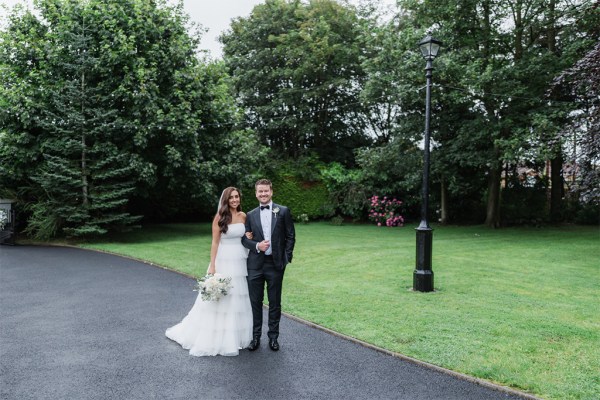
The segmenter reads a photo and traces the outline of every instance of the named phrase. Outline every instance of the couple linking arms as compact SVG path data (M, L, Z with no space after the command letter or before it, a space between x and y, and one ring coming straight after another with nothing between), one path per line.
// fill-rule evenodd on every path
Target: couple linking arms
M255 350L259 348L262 331L264 290L266 282L269 305L268 328L269 347L274 351L279 351L278 341L281 312L282 281L286 266L292 259L295 242L295 229L289 208L272 202L273 190L270 180L262 179L255 183L256 197L261 205L246 214L241 210L241 195L238 189L231 187L225 189L220 199L219 208L212 225L211 260L208 271L232 278L232 287L227 296L215 302L204 301L199 294L189 314L178 324L166 330L166 335L196 356L215 355L236 356L241 349Z

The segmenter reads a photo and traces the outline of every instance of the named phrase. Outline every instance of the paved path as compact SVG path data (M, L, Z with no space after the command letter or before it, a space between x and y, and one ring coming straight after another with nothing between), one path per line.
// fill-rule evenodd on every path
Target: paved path
M194 357L164 336L164 329L178 322L190 309L196 296L193 280L182 275L121 257L73 248L13 246L0 246L0 399L103 399L290 399L519 399L516 395L498 391L399 359L284 317L281 324L281 352L271 352L264 341L257 352L242 351L238 357Z

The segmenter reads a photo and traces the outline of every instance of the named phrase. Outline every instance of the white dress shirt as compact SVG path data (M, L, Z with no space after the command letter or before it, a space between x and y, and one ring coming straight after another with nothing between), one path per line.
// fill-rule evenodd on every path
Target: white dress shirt
M273 204L271 201L269 204L269 209L265 208L260 210L261 222L263 232L263 236L265 240L271 240L271 230L272 212ZM265 251L265 255L272 255L272 250L270 245L269 248Z

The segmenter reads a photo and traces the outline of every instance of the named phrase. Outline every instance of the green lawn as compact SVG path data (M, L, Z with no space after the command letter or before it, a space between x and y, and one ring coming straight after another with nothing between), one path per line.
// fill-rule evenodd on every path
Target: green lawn
M307 225L297 224L297 243L293 262L287 269L284 284L283 311L384 348L460 372L526 391L548 399L598 399L600 395L600 232L597 227L523 228L492 230L482 227L435 227L433 243L433 266L436 292L418 293L412 291L412 275L415 263L415 227L393 228L358 225L335 226L324 223L312 223ZM205 273L209 261L210 227L207 223L151 226L105 243L91 243L83 246L127 255L146 260L196 276Z

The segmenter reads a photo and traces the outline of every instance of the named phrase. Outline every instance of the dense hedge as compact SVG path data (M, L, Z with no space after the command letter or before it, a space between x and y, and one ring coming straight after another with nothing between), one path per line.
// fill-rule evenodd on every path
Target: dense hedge
M311 219L316 219L327 215L329 200L328 191L322 182L305 182L291 175L284 174L272 179L273 185L273 202L289 207L295 220L300 214L306 214ZM243 195L243 208L247 212L258 205L255 195L254 187L241 188Z
M322 182L303 182L292 176L288 175L284 175L279 177L277 181L273 183L274 187L274 193L273 200L287 206L291 209L293 217L296 217L302 214L307 214L310 219L314 219L324 216L328 203L329 196L326 188Z

